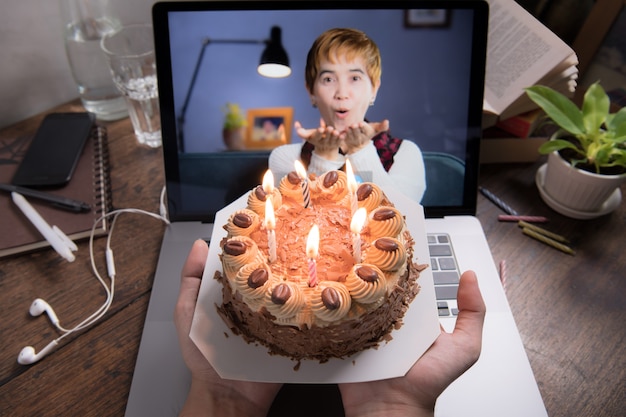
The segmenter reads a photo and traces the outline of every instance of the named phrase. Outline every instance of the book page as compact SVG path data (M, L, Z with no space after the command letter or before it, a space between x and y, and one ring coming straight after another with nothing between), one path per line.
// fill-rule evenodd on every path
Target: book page
M513 0L489 0L490 9L484 109L492 113L501 114L510 105L524 95L524 88L535 84L552 72L561 73L567 67L578 64L574 51L551 31Z

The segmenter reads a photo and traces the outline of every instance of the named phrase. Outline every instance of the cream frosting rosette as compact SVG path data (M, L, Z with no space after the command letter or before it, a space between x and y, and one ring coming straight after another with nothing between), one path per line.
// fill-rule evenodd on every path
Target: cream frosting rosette
M246 236L236 236L229 239L223 244L221 257L224 273L229 280L233 280L240 269L247 264L260 261L263 262L263 256L259 250L257 244L250 238Z
M274 282L271 288L268 289L265 296L266 298L265 305L267 309L276 319L276 323L291 324L297 322L296 317L301 314L306 304L305 298L302 291L296 283L284 281Z
M359 185L356 193L357 195L358 207L364 207L368 213L380 206L383 201L384 196L383 192L378 185L370 182L366 182Z
M264 190L262 186L256 186L250 193L247 200L248 208L256 213L261 216L265 216L265 202L267 198L271 199L274 210L277 210L282 204L282 197L280 192L278 188L274 188L272 192L268 195Z
M351 296L346 286L342 283L334 281L322 281L316 286L311 299L311 308L315 316L324 322L335 322L345 316L349 311L351 307Z
M261 222L261 220L258 214L248 208L244 209L238 210L231 214L228 221L224 227L228 234L228 237L239 236L250 236L255 231L259 229Z
M387 285L385 275L379 268L374 265L366 264L356 264L351 270L346 279L345 284L353 300L363 304L371 304L379 302L383 300L387 292Z
M394 207L388 206L381 206L369 213L367 225L372 238L387 237L391 237L395 238L399 236L404 227L405 222L403 216L399 210Z
M407 253L403 244L398 239L387 237L382 237L375 240L367 249L364 256L364 263L372 264L384 271L396 271L400 269L406 264L407 258Z
M315 181L312 187L312 199L322 199L335 202L338 202L345 198L348 193L347 176L345 172L337 170L332 170L325 173Z
M282 177L279 183L278 189L282 195L286 199L290 199L299 205L303 205L304 203L302 187L302 180L294 170L288 174Z
M257 310L264 305L264 299L269 289L273 284L275 279L268 265L262 262L255 262L243 266L237 273L234 281L236 290L239 292L253 310Z

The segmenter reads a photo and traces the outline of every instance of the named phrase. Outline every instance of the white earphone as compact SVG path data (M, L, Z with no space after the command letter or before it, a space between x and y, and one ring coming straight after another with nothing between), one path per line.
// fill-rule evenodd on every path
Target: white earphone
M55 327L60 328L59 320L56 314L52 308L47 302L40 298L34 300L29 309L30 316L37 317L45 312L48 316L50 320Z
M45 312L53 325L65 335L62 336L54 340L38 353L36 353L34 347L30 346L23 347L18 356L18 363L25 365L31 364L36 362L43 358L57 346L60 340L72 331L62 327L58 318L52 307L44 300L40 298L36 298L32 303L29 309L30 316L36 317L39 316Z
M18 363L25 365L35 363L58 345L58 340L55 340L47 345L43 350L38 353L37 354L32 346L27 346L22 349L18 357ZM58 329L60 329L59 320L51 306L45 301L39 298L34 300L29 309L30 315L34 317L41 315L45 312L54 326Z
M144 214L160 220L169 225L164 203L165 187L161 195L160 215L153 213L137 209L126 209L114 210L102 216L94 222L90 236L89 243L89 247L92 270L95 276L104 288L107 295L105 301L95 312L71 329L67 329L62 326L56 314L53 309L45 300L38 298L33 301L29 309L31 316L35 317L39 316L45 312L53 325L63 334L51 342L37 353L33 346L26 346L20 351L17 361L23 365L30 365L40 360L57 347L62 339L73 333L88 327L98 321L108 310L113 300L115 280L115 266L113 252L110 246L111 238L117 217L120 213L129 213ZM105 253L107 270L110 281L110 286L108 286L98 271L95 261L93 246L93 241L97 225L102 221L113 215L107 240Z
M44 348L37 354L32 346L27 346L22 349L19 354L18 359L18 363L23 365L27 365L32 364L38 361L45 356L51 351L58 345L58 339L55 339Z

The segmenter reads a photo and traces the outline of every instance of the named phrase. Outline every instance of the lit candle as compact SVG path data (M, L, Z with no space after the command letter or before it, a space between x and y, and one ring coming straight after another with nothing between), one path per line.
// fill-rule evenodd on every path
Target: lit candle
M263 177L262 183L262 187L266 194L270 195L273 193L274 189L274 178L271 170L268 169L265 173Z
M355 263L361 263L361 232L365 222L367 214L366 209L363 207L357 210L352 219L350 226L350 228L353 234L353 256Z
M275 228L276 224L273 206L271 201L268 197L265 204L265 214L264 225L267 231L268 242L269 262L271 263L276 261L276 243Z
M307 208L311 205L310 196L309 183L306 171L303 165L300 161L296 160L294 164L296 172L302 181L302 188L304 204L304 207Z
M318 250L320 237L319 234L319 229L317 225L313 225L309 233L307 238L306 249L306 253L308 260L308 283L309 287L313 287L318 284L318 280L316 268L316 259L318 255Z
M350 195L351 201L351 214L354 215L358 208L357 190L358 188L356 180L349 159L346 159L345 167L347 178L347 184Z

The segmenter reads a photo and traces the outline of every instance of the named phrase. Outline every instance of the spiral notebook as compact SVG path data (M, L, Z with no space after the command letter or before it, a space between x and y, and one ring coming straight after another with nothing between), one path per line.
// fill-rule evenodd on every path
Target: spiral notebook
M83 152L70 182L62 188L45 191L88 203L92 207L89 212L75 213L57 208L35 199L27 199L31 204L51 226L55 225L73 240L78 240L88 238L94 223L101 215L109 211L112 206L107 135L106 127L98 126L93 129L92 135L85 145ZM0 258L12 255L49 247L48 243L11 200L10 193L0 191ZM0 138L0 183L10 183L11 179L30 143L31 137L18 137L8 139ZM108 222L100 222L95 233L100 236L107 232Z

